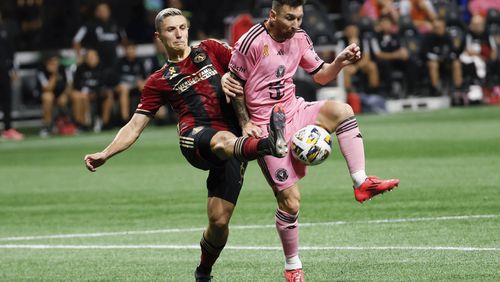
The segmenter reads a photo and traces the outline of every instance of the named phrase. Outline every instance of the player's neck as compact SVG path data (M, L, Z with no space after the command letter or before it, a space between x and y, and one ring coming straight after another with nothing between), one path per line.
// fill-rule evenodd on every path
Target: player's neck
M276 27L268 20L267 19L264 23L264 27L265 27L268 33L271 37L274 40L281 43L282 41L283 43L286 39L287 38L282 38L278 35L280 34L276 32Z
M174 50L167 52L168 56L168 62L171 62L176 63L181 61L187 58L189 55L191 51L191 47L189 45L188 47L184 49L179 51L175 50L174 52Z

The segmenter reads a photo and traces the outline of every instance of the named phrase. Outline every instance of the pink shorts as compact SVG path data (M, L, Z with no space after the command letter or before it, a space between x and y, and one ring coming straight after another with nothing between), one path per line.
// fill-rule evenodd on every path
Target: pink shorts
M306 102L301 98L299 108L292 117L286 116L287 122L285 130L285 134L289 148L288 154L283 158L278 158L271 156L266 156L258 160L259 165L270 186L277 192L287 189L296 183L306 175L307 171L307 166L295 159L292 155L290 147L291 138L295 132L307 125L316 124L316 119L319 112L325 101L311 102ZM263 132L263 136L267 136L267 126L260 126Z

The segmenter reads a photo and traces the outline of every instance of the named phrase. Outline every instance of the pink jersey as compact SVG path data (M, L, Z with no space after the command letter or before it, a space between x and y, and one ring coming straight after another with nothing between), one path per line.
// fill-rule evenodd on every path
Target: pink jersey
M247 107L251 121L256 125L268 124L272 106L279 102L285 106L287 118L293 116L297 111L300 104L295 95L295 86L292 79L299 65L308 73L314 74L321 68L324 62L315 52L311 40L304 30L299 29L292 38L282 42L275 41L269 34L263 23L255 25L236 42L229 65L229 70L246 82L244 90Z

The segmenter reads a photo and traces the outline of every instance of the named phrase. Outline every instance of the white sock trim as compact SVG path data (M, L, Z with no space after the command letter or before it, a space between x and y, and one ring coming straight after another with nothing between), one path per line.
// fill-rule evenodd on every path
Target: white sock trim
M285 266L285 270L301 269L302 268L302 264L300 259L298 255L291 257L286 257Z
M351 173L351 177L353 181L353 183L355 188L359 187L366 179L368 177L365 171L366 170L361 170L356 172L352 174Z

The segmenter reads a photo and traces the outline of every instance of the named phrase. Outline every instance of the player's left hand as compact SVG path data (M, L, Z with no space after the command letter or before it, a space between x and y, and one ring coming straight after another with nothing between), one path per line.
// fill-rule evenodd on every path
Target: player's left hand
M242 130L243 136L248 136L257 138L261 137L262 131L258 126L249 121L242 127Z
M236 78L232 77L230 73L225 73L221 79L221 82L222 88L226 96L226 100L229 104L230 102L230 98L238 96L243 95L244 91L243 87L239 81Z
M344 50L339 53L335 59L334 63L341 65L342 67L356 62L361 59L361 52L360 48L357 44L353 43L345 48Z

